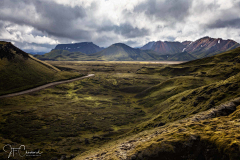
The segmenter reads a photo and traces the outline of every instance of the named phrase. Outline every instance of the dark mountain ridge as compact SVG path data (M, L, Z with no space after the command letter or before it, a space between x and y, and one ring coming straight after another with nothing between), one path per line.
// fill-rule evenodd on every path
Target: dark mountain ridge
M82 43L66 44L59 44L53 49L56 50L66 50L72 52L80 52L88 54L90 54L98 52L104 49L105 48L102 48L96 45L92 42L82 42Z

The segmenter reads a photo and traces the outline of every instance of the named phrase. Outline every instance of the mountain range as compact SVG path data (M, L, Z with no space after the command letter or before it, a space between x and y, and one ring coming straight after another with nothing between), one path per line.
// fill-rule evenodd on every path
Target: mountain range
M236 48L240 46L240 44L232 40L224 40L220 38L203 37L195 41L173 42L164 41L150 42L140 48L133 48L125 44L121 43L117 43L110 46L104 49L96 45L91 42L86 42L71 44L60 44L55 47L52 51L43 55L33 55L42 60L53 60L62 61L66 60L71 61L154 61L159 60L166 61L188 61L200 58L208 57L223 52Z
M33 55L37 58L42 60L46 60L69 61L140 61L153 60L151 61L158 60L164 60L164 58L159 55L154 51L148 50L146 51L129 47L125 44L121 43L116 43L105 49L99 52L94 53L90 54L86 54L78 51L76 52L71 52L68 50L55 49L50 52L43 55Z
M174 54L182 52L186 52L191 54L197 58L202 58L207 57L213 55L236 48L240 46L238 43L232 40L224 40L220 38L214 39L216 38L204 37L195 41L174 42L170 42L166 41L162 42L163 41L151 42L147 43L147 44L140 48L143 50L152 50L157 52L162 55L169 54Z

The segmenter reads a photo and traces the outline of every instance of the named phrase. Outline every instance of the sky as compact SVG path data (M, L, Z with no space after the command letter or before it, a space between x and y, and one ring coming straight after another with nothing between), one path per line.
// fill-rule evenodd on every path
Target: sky
M19 48L29 52L48 52L58 44L86 42L92 42L101 47L107 47L115 43L124 43L132 47L139 47L151 41L183 41L187 40L194 41L200 38L207 36L215 38L232 39L240 44L240 0L147 0L0 0L0 40L11 42Z

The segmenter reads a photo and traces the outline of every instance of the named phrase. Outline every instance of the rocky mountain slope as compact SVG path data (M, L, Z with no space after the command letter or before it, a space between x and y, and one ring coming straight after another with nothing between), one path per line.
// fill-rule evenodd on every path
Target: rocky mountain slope
M223 52L239 47L240 45L236 42L232 40L224 40L220 38L215 39L215 38L208 37L204 37L193 42L189 41L185 41L181 43L179 42L169 42L165 41L165 42L160 41L156 42L150 42L142 47L141 49L144 50L152 50L158 52L158 54L164 55L169 54L169 55L178 53L182 52L186 52L197 58L202 58L214 55Z
M166 42L159 41L157 42L155 42L152 47L151 50L153 50L157 52L163 54L161 55L170 54L175 54L181 52L184 48L186 46L179 42L170 42L164 41Z
M86 54L90 54L98 52L104 49L105 48L102 48L98 46L91 42L82 42L82 43L66 44L60 44L55 47L54 50L66 50L70 52L81 52Z
M147 44L140 48L140 49L145 50L151 50L152 47L155 43L155 41L151 41L153 42L148 42Z
M188 52L189 53L198 58L201 58L210 56L226 51L239 47L240 45L236 42L232 40L224 40L220 38L214 39L216 38L205 37L191 43L185 47L184 51Z

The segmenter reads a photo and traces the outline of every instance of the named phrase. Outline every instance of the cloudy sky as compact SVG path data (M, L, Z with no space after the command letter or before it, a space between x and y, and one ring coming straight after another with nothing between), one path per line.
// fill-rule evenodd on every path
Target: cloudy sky
M102 47L107 47L114 43L120 42L125 43L133 47L141 46L150 41L176 41L195 40L204 36L209 36L215 38L232 39L240 43L240 0L146 0L50 0L0 0L0 40L10 41L20 48L26 51L48 52L58 44L63 43L92 42Z

